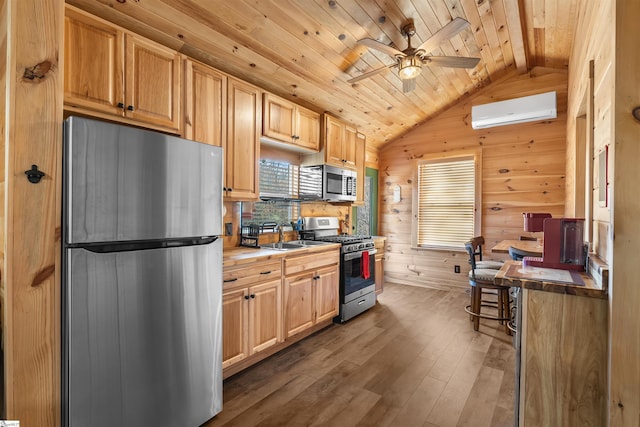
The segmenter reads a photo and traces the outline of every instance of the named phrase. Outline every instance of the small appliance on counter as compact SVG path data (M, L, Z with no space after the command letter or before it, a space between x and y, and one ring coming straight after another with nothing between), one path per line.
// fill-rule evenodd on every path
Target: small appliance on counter
M352 318L374 306L376 302L375 283L375 255L377 251L370 235L359 235L337 234L341 224L337 217L304 217L305 230L301 235L302 239L323 241L341 244L340 267L340 306L339 315L333 320L337 323L342 323Z
M523 265L559 269L580 271L584 270L587 252L583 239L584 233L584 219L578 218L544 218L543 223L544 242L543 245L543 257L524 257L523 261Z

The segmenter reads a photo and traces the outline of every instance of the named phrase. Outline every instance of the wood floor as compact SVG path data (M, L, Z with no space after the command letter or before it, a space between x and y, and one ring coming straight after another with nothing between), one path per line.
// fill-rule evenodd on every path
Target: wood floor
M205 426L435 426L513 426L514 392L514 354L511 339L496 322L481 320L480 332L475 332L463 308L468 302L469 295L456 291L444 291L387 283L374 308L342 325L334 325L317 333L225 381L223 411Z

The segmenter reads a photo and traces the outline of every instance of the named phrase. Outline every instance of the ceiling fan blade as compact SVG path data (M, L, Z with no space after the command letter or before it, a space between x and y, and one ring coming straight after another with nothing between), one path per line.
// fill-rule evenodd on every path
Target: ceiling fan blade
M402 56L406 56L403 52L393 47L386 45L375 40L368 38L364 39L358 40L357 44L358 43L387 54L392 57L399 55Z
M403 92L406 93L413 91L416 87L416 79L414 78L412 79L404 79L402 80L403 88Z
M448 40L470 26L470 23L462 18L458 17L439 30L417 48L416 51L422 50L426 53L432 52L444 42Z
M389 68L393 68L393 67L397 66L397 62L396 64L393 64L376 69L352 78L348 80L347 79L347 83L354 83L377 74Z
M423 63L430 65L457 68L473 68L477 65L481 58L462 57L440 56L429 56L424 58Z

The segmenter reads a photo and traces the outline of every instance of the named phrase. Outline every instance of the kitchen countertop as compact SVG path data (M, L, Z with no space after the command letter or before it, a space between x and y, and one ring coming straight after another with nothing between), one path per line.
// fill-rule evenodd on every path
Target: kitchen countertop
M373 240L376 248L380 248L384 246L385 242L388 239L384 236L371 236L371 237Z
M544 280L534 277L526 277L526 272L523 276L515 277L509 275L510 266L522 266L522 261L507 260L499 271L495 277L494 282L499 285L517 287L535 290L596 298L607 299L607 291L600 286L588 275L584 272L577 272L585 285L580 285L576 283L563 283L555 281ZM544 270L553 270L551 269L541 269Z
M248 264L259 261L278 260L288 256L306 254L325 251L331 249L338 249L341 245L338 243L326 243L328 244L305 247L301 247L300 249L280 250L261 248L241 247L225 248L223 252L223 267L229 267Z

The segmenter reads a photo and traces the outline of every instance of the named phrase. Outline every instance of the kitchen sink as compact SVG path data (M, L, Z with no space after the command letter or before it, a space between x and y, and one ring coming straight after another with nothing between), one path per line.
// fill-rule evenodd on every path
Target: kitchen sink
M275 243L260 245L261 248L267 249L282 250L286 250L299 249L303 247L303 245L291 243L289 242L286 242L282 243Z
M285 250L300 249L305 247L314 246L326 245L330 243L320 241L304 240L294 240L296 241L291 241L279 243L273 243L261 245L259 246L264 249Z
M288 242L287 243L291 244L295 244L301 246L317 246L329 244L330 243L320 241L308 240L297 240Z

